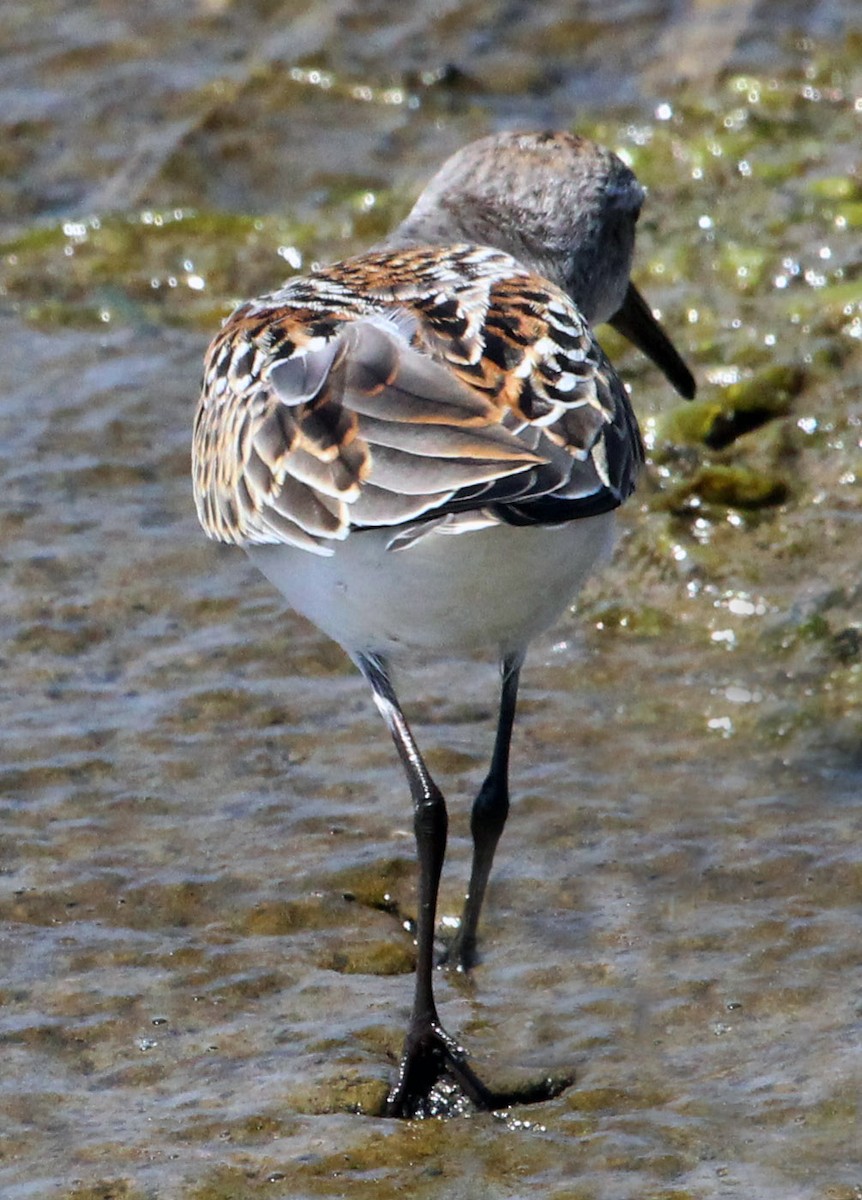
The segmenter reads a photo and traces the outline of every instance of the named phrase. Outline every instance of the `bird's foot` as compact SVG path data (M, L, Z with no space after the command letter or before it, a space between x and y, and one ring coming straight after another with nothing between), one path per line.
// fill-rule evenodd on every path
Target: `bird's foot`
M444 966L466 975L477 965L478 959L476 935L464 934L463 925L445 947L437 962L437 966Z
M553 1098L572 1084L572 1078L547 1078L507 1091L492 1091L481 1081L467 1064L465 1051L437 1022L414 1023L407 1036L397 1081L389 1095L384 1111L384 1116L407 1118L447 1117L463 1115L471 1111L496 1112L518 1104L541 1102Z

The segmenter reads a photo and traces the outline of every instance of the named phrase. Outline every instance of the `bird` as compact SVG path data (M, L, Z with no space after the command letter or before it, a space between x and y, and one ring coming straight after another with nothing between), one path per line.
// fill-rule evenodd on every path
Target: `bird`
M477 928L492 864L509 809L509 755L521 669L529 643L558 620L590 573L613 548L615 511L631 495L644 460L643 443L627 390L596 339L593 327L607 321L652 359L683 398L696 393L691 372L630 278L637 222L646 193L629 167L611 150L569 131L504 131L466 145L443 163L397 228L365 252L293 277L269 294L238 304L207 350L193 436L192 467L196 513L209 538L241 547L293 608L343 647L369 685L401 761L411 795L418 864L415 991L402 1056L382 1113L405 1118L440 1114L450 1095L478 1110L499 1110L518 1100L551 1098L566 1084L548 1079L522 1094L495 1092L477 1076L462 1045L443 1026L434 995L437 894L446 847L448 816L444 795L429 770L396 695L393 667L410 660L495 654L500 666L499 710L490 766L471 809L472 865L460 927L448 951L448 965L467 971L476 963Z

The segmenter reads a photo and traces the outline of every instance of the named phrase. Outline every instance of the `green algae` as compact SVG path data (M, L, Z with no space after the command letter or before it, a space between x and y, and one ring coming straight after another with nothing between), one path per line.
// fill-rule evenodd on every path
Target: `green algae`
M398 909L398 900L404 893L405 888L412 888L415 881L415 866L411 859L398 857L380 860L351 867L334 876L334 883L343 893L346 898L359 904L385 912L396 913Z
M794 399L805 387L805 373L799 365L775 364L760 369L747 378L731 384L724 388L713 398L676 406L657 419L655 426L656 442L674 445L699 445L713 449L720 449L736 440L740 436L771 420L791 414Z
M65 1200L148 1200L149 1193L145 1190L140 1189L128 1180L122 1179L114 1179L76 1185L66 1194Z
M320 237L319 231L281 217L266 219L243 214L178 209L111 214L38 225L0 245L0 289L22 314L39 326L94 326L116 324L172 323L204 328L213 327L232 308L232 297L242 296L249 287L269 288L291 273L291 263L300 263Z
M290 1100L291 1106L296 1112L312 1115L340 1113L350 1113L378 1117L382 1116L390 1085L386 1080L369 1078L368 1067L358 1068L343 1067L333 1072L325 1082L304 1082L298 1079L291 1088Z
M258 902L252 908L238 912L234 926L238 932L253 936L279 937L307 930L318 930L342 926L345 916L345 904L343 900L330 894L318 894L302 898L286 900L269 899Z
M322 959L320 965L342 974L367 974L379 976L390 976L412 973L415 967L416 955L410 947L399 945L391 940L368 942L360 942L354 939L349 943L334 949Z
M598 604L592 607L590 613L591 621L597 629L612 629L628 633L636 637L657 638L666 634L677 619L674 614L647 604L642 605L626 604L617 601Z
M747 510L753 510L785 503L790 493L790 485L786 478L753 470L740 465L713 464L700 467L683 483L669 493L667 503L671 510L684 511L694 497L708 505Z

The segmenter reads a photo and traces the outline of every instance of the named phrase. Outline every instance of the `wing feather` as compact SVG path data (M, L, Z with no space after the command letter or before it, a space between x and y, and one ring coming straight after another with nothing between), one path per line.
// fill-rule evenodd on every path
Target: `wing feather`
M409 545L427 529L455 532L496 522L541 523L565 521L616 507L632 491L644 452L627 393L578 310L564 294L499 251L465 246L378 252L335 265L236 310L210 348L195 433L195 486L200 520L212 537L240 543L284 541L326 555L336 541L365 526L393 526L399 545Z

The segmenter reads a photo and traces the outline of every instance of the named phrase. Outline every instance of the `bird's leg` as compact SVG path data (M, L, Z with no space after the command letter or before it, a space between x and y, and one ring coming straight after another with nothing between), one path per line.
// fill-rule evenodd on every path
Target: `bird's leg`
M496 738L489 771L474 802L471 815L471 830L474 847L470 881L459 930L448 949L446 959L460 970L468 970L475 964L478 921L497 845L506 821L509 808L508 775L510 743L515 716L520 672L524 655L520 654L505 656L501 665L502 683Z
M428 771L401 710L385 665L376 657L357 655L356 663L372 688L375 701L389 728L407 776L414 805L414 819L420 875L417 926L417 965L413 1007L397 1080L388 1097L383 1115L397 1117L444 1115L459 1111L464 1097L482 1111L500 1110L515 1104L540 1102L553 1098L572 1083L571 1076L546 1077L504 1092L489 1090L467 1064L464 1049L441 1027L433 994L433 951L438 887L446 848L447 816L444 798ZM473 826L478 866L473 869L480 886L467 900L473 934L495 847L505 821L508 748L514 716L520 658L510 658L503 663L503 693L496 745L488 780L482 791L491 798L479 808L495 815L481 819Z
M432 1091L441 1080L451 1080L476 1106L487 1111L500 1106L500 1099L488 1090L466 1064L464 1051L440 1026L433 993L433 949L438 886L446 848L447 816L444 798L428 771L401 709L384 664L374 657L359 655L355 661L373 689L375 701L389 728L409 782L414 809L414 821L419 867L419 886L417 928L417 963L413 1009L405 1043L398 1079L387 1100L386 1116L428 1116L443 1107L435 1102Z

